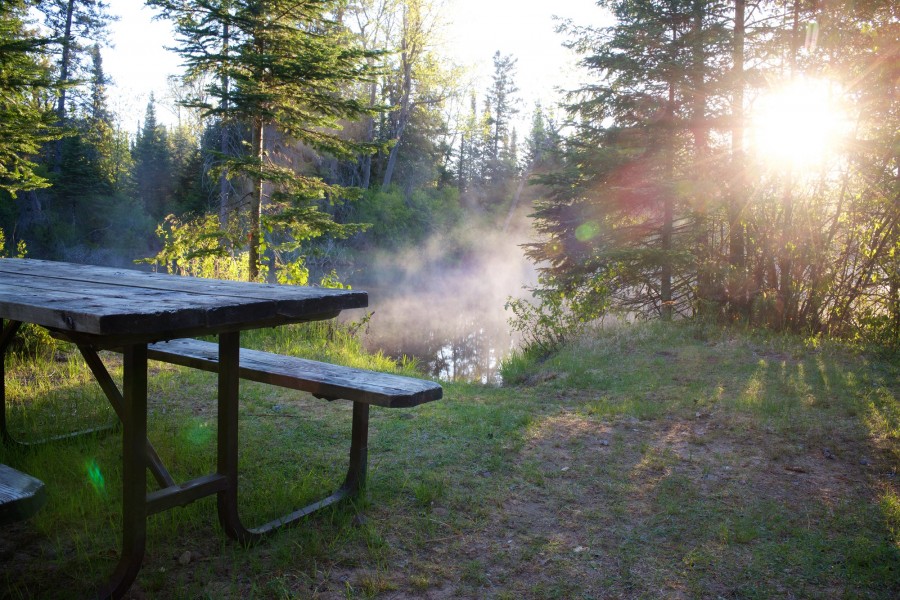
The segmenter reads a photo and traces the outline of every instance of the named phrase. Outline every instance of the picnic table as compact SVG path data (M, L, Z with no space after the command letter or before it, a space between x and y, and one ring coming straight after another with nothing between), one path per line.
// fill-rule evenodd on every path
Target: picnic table
M441 398L441 386L431 382L240 349L240 331L337 317L342 310L368 306L366 292L225 281L30 259L0 259L0 435L6 443L14 443L6 428L3 356L20 323L31 323L47 328L53 336L75 343L122 422L122 543L119 564L99 595L103 597L122 597L138 575L144 554L148 516L215 494L220 523L228 536L246 544L358 491L365 477L369 404L402 408ZM344 484L331 496L257 528L244 527L237 510L239 382L242 377L308 391L325 399L343 398L353 401L350 463ZM218 373L217 472L182 483L175 482L147 439L147 396L148 362L150 358L211 370ZM113 350L123 353L122 390L117 387L98 355L98 350ZM148 468L160 488L148 493L146 472ZM207 335L219 336L216 343L188 339Z

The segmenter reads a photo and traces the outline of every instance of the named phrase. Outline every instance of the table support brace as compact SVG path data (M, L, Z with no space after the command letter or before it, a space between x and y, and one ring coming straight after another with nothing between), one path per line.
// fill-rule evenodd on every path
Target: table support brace
M124 422L124 399L101 359L93 348L79 343L78 348L92 372L95 378L120 420ZM151 442L147 439L145 449L147 460L147 466L161 488L174 486L175 482L161 460Z
M82 436L108 432L117 428L118 424L107 425L47 438L32 442L20 442L8 431L5 389L5 368L4 359L9 346L22 323L15 321L8 321L2 328L0 335L0 442L7 446L14 446L28 448L52 442L68 441ZM3 325L2 319L0 325Z
M246 528L240 519L237 502L238 490L238 413L239 359L239 333L224 333L219 335L219 355L218 386L219 401L218 446L218 471L228 482L227 488L218 493L217 502L220 523L228 536L243 544L251 544L273 533L280 528L297 524L300 520L316 511L353 496L363 489L366 475L369 405L361 402L353 402L353 411L350 454L348 470L344 482L338 490L323 499L257 527Z

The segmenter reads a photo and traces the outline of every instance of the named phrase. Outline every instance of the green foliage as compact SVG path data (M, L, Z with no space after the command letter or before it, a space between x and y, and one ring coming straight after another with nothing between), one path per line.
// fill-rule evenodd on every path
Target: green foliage
M546 356L575 339L582 334L586 325L602 316L608 307L605 291L600 283L587 289L578 290L573 294L564 293L555 287L546 285L547 279L540 278L541 287L531 288L532 296L536 301L509 298L504 307L513 313L508 322L513 330L519 332L526 353L535 353L539 356Z
M110 3L106 0L40 0L32 3L44 15L44 24L54 42L51 49L55 65L55 76L61 89L58 97L54 99L57 106L56 115L60 122L66 122L71 115L91 113L93 103L97 100L93 69L96 65L93 59L97 56L98 44L106 42L109 22L118 19L108 13ZM86 90L85 86L90 86L92 90Z
M896 268L900 215L897 209L896 108L890 76L881 67L890 52L883 43L896 37L895 12L884 0L858 7L838 2L821 11L797 3L793 19L778 19L778 4L764 3L756 7L764 17L744 17L721 3L612 0L600 3L615 15L615 24L601 29L565 21L559 29L569 37L567 45L580 54L592 80L567 97L572 132L560 147L559 164L536 179L548 189L533 213L538 237L526 250L552 287L582 308L592 308L578 299L582 291L598 282L605 290L608 308L641 316L727 318L775 329L877 339L895 344L900 337L900 271ZM757 145L764 115L754 114L760 97L798 83L822 83L809 97L829 97L832 114L822 115L816 129L847 123L815 166L789 160L776 161ZM823 22L832 23L816 44L798 45L797 28L808 22L812 32ZM541 138L542 122L535 119L534 137ZM743 72L744 64L755 64L752 74Z
M146 111L142 128L136 138L132 148L132 154L134 165L132 176L138 200L142 203L145 211L155 219L159 220L171 210L170 201L174 185L172 160L167 129L156 121L155 98L151 95Z
M9 348L14 354L45 360L51 360L59 344L55 339L51 337L46 329L29 323L21 325ZM25 258L27 254L26 244L24 240L19 240L15 249L11 251L6 248L6 240L2 229L0 229L0 259L9 256L13 256L17 258Z
M24 258L27 253L26 243L23 239L18 241L15 249L7 249L7 241L4 233L2 229L0 229L0 258L10 256L14 256L18 258Z
M220 225L217 215L206 215L185 221L173 215L168 215L155 231L163 244L163 248L156 256L136 261L154 265L172 274L231 280L248 280L245 252L231 250L240 247L239 234L234 224L223 230Z
M370 229L357 240L361 243L387 249L397 249L421 242L435 232L445 232L450 230L462 221L463 213L459 201L458 191L452 187L417 189L408 196L395 185L386 190L374 189L368 191L353 207L352 218L371 225Z
M29 31L26 22L29 3L22 0L11 0L0 3L0 190L5 190L15 197L16 192L41 188L48 185L35 160L43 144L60 137L62 132L55 124L55 115L45 102L56 88L44 61L44 57L51 40L34 37Z
M141 259L137 262L151 264L173 274L231 280L250 280L246 248L243 244L246 237L246 231L236 219L231 221L222 229L217 215L208 214L184 219L169 214L157 228L156 232L164 247L153 257ZM305 265L305 255L302 245L296 241L317 237L318 231L306 231L320 213L312 211L307 219L299 220L298 226L291 230L286 242L261 245L261 249L269 258L259 269L257 280L266 281L270 273L279 284L308 285L310 273ZM321 284L325 287L342 287L335 272L324 277ZM274 224L268 229L273 239L278 239ZM326 224L334 224L326 219Z
M227 123L242 123L250 128L249 150L241 155L222 154L219 172L231 179L246 178L250 185L249 206L243 210L248 233L248 278L258 278L263 251L263 214L270 185L272 190L267 219L302 233L294 239L299 243L309 235L341 232L342 226L328 223L331 215L317 210L319 200L337 201L354 193L315 176L278 163L266 149L265 138L274 129L288 139L336 157L348 159L375 147L355 143L339 135L343 120L351 120L372 113L372 109L346 94L346 87L372 76L370 61L380 54L361 49L342 24L332 18L342 3L329 0L274 0L264 3L210 2L197 6L166 0L150 0L147 4L162 9L164 15L173 19L182 44L177 48L192 76L206 75L212 78L202 93L183 101L183 105L200 109L205 117L216 117Z

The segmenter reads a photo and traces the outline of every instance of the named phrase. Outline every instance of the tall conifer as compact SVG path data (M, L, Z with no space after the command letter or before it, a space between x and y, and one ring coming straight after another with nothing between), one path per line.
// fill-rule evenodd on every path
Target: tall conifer
M267 143L267 136L276 133L339 158L354 159L363 148L339 136L342 120L353 120L369 112L366 104L347 95L349 85L367 78L371 72L366 60L378 54L358 49L352 37L335 18L342 3L331 0L211 0L194 5L174 0L147 0L175 22L179 40L178 50L191 72L209 74L213 81L207 88L211 101L195 99L187 104L201 108L206 115L246 125L250 132L249 152L243 156L225 156L224 165L230 177L241 176L249 180L250 192L246 215L250 278L256 279L260 272L264 207L266 228L281 227L299 239L342 230L326 213L318 210L317 202L326 198L332 201L352 193L347 189L328 183L313 173L300 173L275 161Z
M54 88L50 74L43 64L42 59L47 50L50 40L36 38L31 35L25 22L28 4L21 0L12 0L0 3L0 188L14 195L18 191L46 187L48 181L38 173L35 159L42 144L60 136L60 132L53 124L55 120L53 112L47 110L47 96Z

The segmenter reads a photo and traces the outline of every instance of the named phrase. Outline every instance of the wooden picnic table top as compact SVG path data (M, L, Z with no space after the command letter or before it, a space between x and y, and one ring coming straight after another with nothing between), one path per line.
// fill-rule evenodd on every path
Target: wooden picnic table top
M248 329L334 317L342 310L367 306L368 298L366 292L309 287L251 283L178 276L142 271L41 260L0 258L0 318L36 324L62 332L106 340L112 343L137 339L149 342L224 331Z

